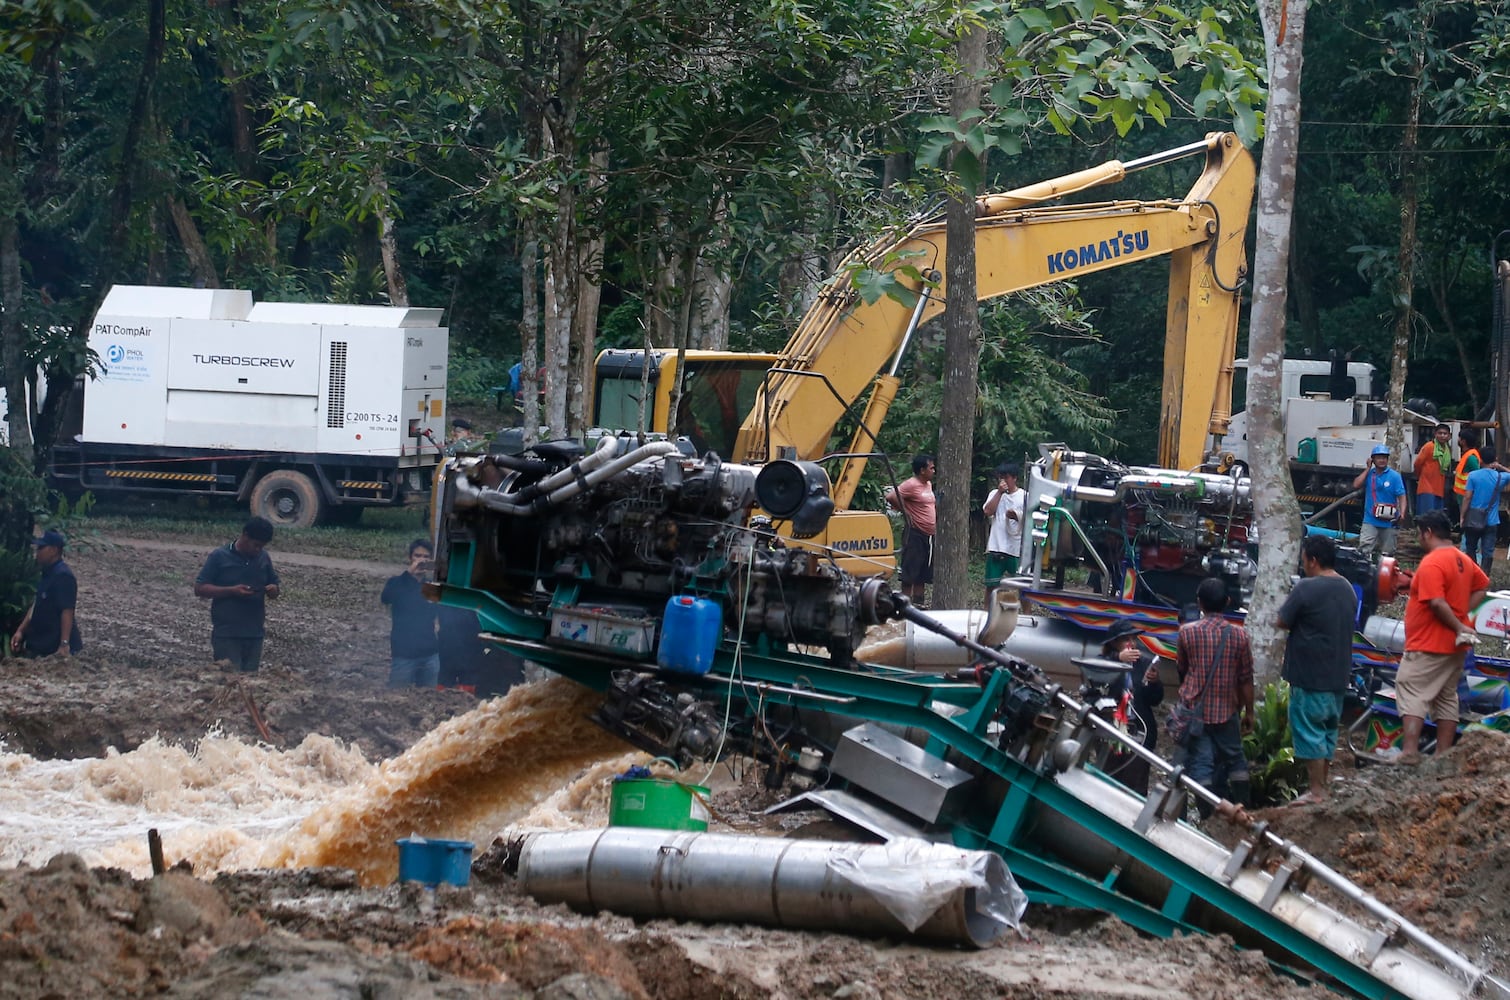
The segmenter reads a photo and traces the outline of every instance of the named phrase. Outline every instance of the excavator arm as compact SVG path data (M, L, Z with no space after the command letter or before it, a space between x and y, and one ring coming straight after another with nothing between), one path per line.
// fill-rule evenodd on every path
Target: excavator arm
M1244 237L1256 177L1252 157L1233 133L1210 133L1203 141L1128 162L1118 161L977 200L978 299L983 300L1159 256L1171 256L1158 462L1165 467L1190 468L1202 462L1210 439L1224 434L1230 414L1231 382L1241 285L1246 272ZM873 395L849 451L874 451L873 441L897 388L896 369L914 329L944 311L945 222L941 216L920 221L899 238L883 238L851 255L800 323L741 426L736 442L735 460L760 463L785 454L812 460L824 455L835 426L851 404L869 390ZM1182 200L1111 202L1049 206L1047 201L1121 180L1139 169L1203 154L1206 168ZM850 287L849 276L858 265L890 272L905 263L930 279L922 282L897 270L898 281L919 297L911 304L886 296L868 304ZM866 459L850 458L835 487L835 504L844 510L852 498Z

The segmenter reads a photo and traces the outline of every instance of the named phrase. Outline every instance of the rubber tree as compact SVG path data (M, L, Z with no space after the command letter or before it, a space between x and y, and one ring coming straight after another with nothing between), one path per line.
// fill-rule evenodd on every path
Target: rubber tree
M1255 514L1260 538L1257 579L1247 623L1254 650L1256 681L1260 688L1280 672L1287 633L1278 627L1277 616L1296 568L1301 533L1299 509L1290 478L1281 413L1281 368L1285 353L1287 278L1299 140L1302 49L1307 0L1260 0L1259 11L1267 57L1269 94L1257 191L1252 304L1250 316L1247 414Z
M974 235L976 194L982 172L979 159L966 143L958 140L951 148L948 161L954 181L946 207L947 254L943 379L948 388L941 405L938 457L938 526L934 547L935 579L933 601L942 608L968 607L969 595L977 589L968 578L970 505L981 335L981 326L977 306L977 261ZM956 47L957 66L950 93L950 114L957 122L979 117L987 63L987 27L972 20L962 22Z

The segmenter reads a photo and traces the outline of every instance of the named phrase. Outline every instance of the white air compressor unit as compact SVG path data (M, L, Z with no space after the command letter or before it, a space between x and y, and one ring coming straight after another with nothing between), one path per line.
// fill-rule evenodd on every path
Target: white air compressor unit
M79 434L54 457L54 478L79 489L233 494L276 523L298 527L355 514L364 506L397 504L427 494L444 442L448 334L438 309L254 301L247 291L115 285L107 294L90 331L89 346L100 358L102 373L85 387Z

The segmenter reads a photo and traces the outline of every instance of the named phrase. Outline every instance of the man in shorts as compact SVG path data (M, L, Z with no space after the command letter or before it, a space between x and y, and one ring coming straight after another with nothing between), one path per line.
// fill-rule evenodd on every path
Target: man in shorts
M1477 563L1453 544L1446 513L1434 511L1416 518L1421 548L1426 552L1412 579L1405 617L1405 649L1396 678L1396 702L1404 723L1400 764L1419 762L1419 745L1425 719L1429 716L1435 725L1439 753L1452 749L1459 713L1457 686L1462 675L1466 652L1478 639L1467 617L1468 611L1482 600L1490 580Z
M920 609L926 610L925 591L933 579L933 541L936 528L936 499L932 483L936 467L934 459L927 454L919 454L912 459L913 476L895 488L887 488L884 501L891 507L904 513L908 525L904 532L899 571L904 595Z
M1290 684L1289 721L1296 759L1305 763L1310 789L1293 801L1293 806L1323 802L1328 796L1329 767L1335 751L1343 701L1351 673L1353 632L1359 601L1351 583L1335 571L1336 544L1331 537L1308 535L1301 546L1304 578L1298 581L1278 613L1278 625L1290 633L1284 657L1283 677Z

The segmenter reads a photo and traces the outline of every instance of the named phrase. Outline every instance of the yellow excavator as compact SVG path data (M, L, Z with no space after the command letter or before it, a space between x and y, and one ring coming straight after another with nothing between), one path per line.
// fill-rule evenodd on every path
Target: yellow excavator
M604 351L596 363L594 410L598 426L637 428L691 438L696 447L734 461L757 464L781 457L816 462L827 456L836 425L868 390L869 397L831 493L838 511L823 534L801 543L833 551L845 570L864 577L889 572L894 566L891 526L883 513L848 510L900 381L896 373L915 330L945 310L945 218L938 213L853 252L826 284L785 348L777 354L658 350L644 351ZM988 299L1168 254L1170 261L1158 464L1185 470L1200 465L1228 427L1240 292L1247 272L1244 239L1256 179L1252 156L1233 133L1210 133L1204 140L1126 162L1116 161L977 200L976 246L978 299ZM1205 169L1182 199L1049 204L1066 196L1119 181L1139 170L1202 155ZM891 271L912 302L890 295L868 303L853 287L851 274L864 269ZM671 420L671 402L681 384L676 417Z

